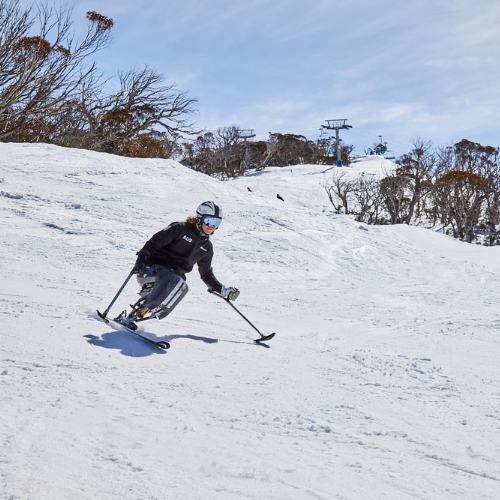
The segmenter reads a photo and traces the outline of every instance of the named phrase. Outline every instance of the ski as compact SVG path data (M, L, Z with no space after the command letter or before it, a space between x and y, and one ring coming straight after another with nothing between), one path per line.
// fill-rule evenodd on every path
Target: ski
M108 324L112 323L116 325L120 328L122 328L129 332L133 334L137 337L163 350L166 350L170 348L170 344L166 341L156 341L147 337L147 336L143 335L139 332L128 327L116 321L106 317L101 313L97 309L97 313L99 317L104 323Z

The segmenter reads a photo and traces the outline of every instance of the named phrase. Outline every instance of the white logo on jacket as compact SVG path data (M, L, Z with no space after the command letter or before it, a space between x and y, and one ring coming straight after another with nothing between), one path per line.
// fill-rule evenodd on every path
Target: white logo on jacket
M189 237L185 235L184 234L183 239L189 242L190 243L192 243L193 239L192 241L192 238Z
M206 252L208 251L206 248L202 247L200 247L200 249Z

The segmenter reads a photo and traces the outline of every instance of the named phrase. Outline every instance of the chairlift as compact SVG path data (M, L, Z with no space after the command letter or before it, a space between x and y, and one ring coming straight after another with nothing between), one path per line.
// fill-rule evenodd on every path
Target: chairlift
M386 145L382 143L376 145L374 150L375 152L375 154L383 156L386 153L387 149Z
M384 157L384 159L391 160L395 159L395 155L393 150L388 150L387 146L388 142L383 142L382 135L379 135L380 141L380 143L376 145L374 149L372 154L376 154Z

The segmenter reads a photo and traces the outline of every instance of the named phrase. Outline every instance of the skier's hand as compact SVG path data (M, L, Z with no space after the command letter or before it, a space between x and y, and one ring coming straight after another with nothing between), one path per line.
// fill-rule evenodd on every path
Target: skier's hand
M145 268L146 266L144 262L138 261L137 261L131 271L132 274L138 274L142 272Z
M136 261L131 271L132 274L136 274L140 273L144 271L146 266L146 263L149 257L149 253L143 250L137 252L137 256Z
M232 301L235 301L238 297L240 293L238 289L234 287L227 287L223 285L221 287L221 296Z

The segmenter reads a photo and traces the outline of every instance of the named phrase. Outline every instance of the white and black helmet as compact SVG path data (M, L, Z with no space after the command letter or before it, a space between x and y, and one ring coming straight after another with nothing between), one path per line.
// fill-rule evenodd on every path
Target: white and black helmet
M206 201L199 205L196 211L197 217L201 219L202 217L206 215L222 219L223 217L222 209L212 201Z
M210 233L204 233L202 225L203 223L208 226L212 226L216 229L218 228L222 220L223 215L222 213L222 209L212 201L206 201L199 205L196 212L197 216L197 225L201 235L205 235Z

